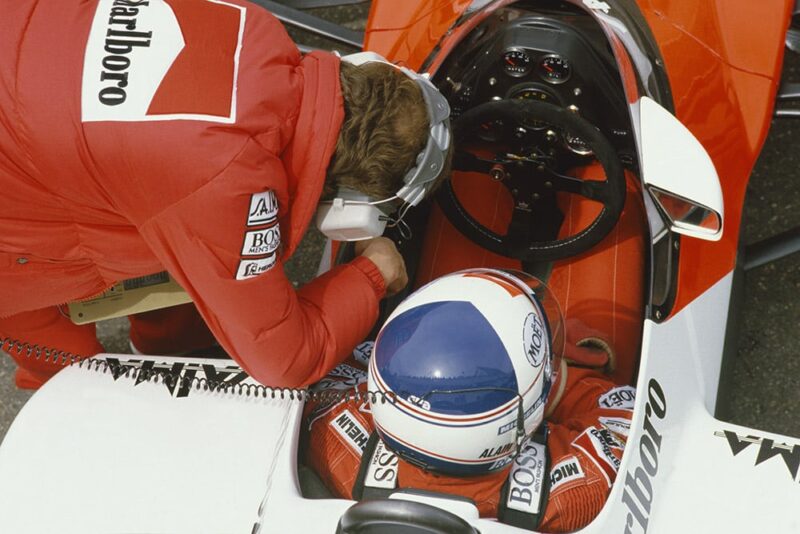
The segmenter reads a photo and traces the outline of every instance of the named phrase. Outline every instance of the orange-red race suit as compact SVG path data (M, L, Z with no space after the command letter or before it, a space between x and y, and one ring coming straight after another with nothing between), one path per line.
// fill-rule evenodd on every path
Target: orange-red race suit
M551 410L546 423L546 439L528 441L510 466L495 473L479 477L457 478L427 472L396 457L376 436L367 400L326 401L312 402L306 406L304 429L309 432L305 458L332 493L339 497L355 499L386 496L396 489L413 488L466 498L474 502L482 517L493 517L522 528L544 532L567 532L580 529L592 521L604 504L617 473L629 429L635 395L634 387L617 385L598 372L584 368L570 367L559 376L565 383L563 394ZM342 364L314 389L330 392L356 387L362 392L366 391L366 372L355 358ZM369 353L368 345L355 352ZM545 450L546 461L538 462Z
M46 341L55 349L70 350L70 335L45 335L31 340L32 330L69 328L52 306L97 295L117 282L167 270L190 295L218 342L255 379L274 386L295 386L315 382L346 357L372 326L385 288L379 270L365 257L336 268L296 291L284 273L282 263L294 252L315 211L344 115L337 56L319 51L302 56L274 15L245 0L104 0L41 2L22 0L4 3L0 24L0 188L3 196L0 229L0 335L34 344ZM101 348L87 339L71 345L85 354Z

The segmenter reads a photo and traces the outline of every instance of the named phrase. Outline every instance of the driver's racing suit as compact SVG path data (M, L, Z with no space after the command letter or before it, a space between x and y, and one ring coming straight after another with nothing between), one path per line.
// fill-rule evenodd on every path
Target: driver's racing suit
M630 426L635 390L629 386L618 386L596 371L571 366L559 376L565 386L561 398L548 407L547 436L538 450L546 450L547 463L537 463L535 443L528 443L511 466L489 475L467 478L457 478L426 472L396 457L378 440L366 400L310 402L306 408L304 430L308 431L305 460L319 475L325 485L338 497L354 499L384 497L396 489L411 488L464 497L474 501L482 517L493 517L522 528L547 532L567 532L580 529L592 521L604 504L617 472ZM351 359L340 365L314 389L318 392L343 391L356 385L363 393L366 389L366 372L358 361ZM368 350L356 351L357 356Z
M54 306L100 294L116 282L167 270L185 288L222 347L253 377L274 386L294 386L315 382L344 358L373 325L384 289L382 275L365 257L336 268L297 291L284 275L282 263L293 253L314 213L343 118L338 58L319 51L302 56L277 19L257 5L241 0L104 0L44 2L4 2L0 25L0 188L3 198L0 226L0 337L88 355L102 349L93 339L93 327L73 327ZM43 379L57 367L13 352L19 363Z

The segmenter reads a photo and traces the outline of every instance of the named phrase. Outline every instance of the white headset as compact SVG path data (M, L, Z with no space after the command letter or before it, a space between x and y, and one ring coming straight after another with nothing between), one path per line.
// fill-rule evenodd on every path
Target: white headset
M316 218L317 227L328 238L339 241L358 241L372 238L382 235L388 222L400 224L407 210L422 201L443 169L451 141L449 122L450 109L447 101L426 76L393 64L374 52L362 52L345 56L341 60L356 66L371 62L378 62L392 65L417 83L422 93L427 109L430 126L428 138L424 148L417 157L416 164L404 177L404 185L394 196L384 199L374 199L350 189L339 189L335 199L320 202ZM403 201L396 218L389 218L391 202L396 200Z

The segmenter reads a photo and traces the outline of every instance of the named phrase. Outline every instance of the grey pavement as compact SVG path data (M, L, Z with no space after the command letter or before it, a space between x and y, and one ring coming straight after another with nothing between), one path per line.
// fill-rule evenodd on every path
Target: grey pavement
M738 356L730 364L734 366L731 394L731 420L737 423L779 433L800 436L800 339L800 254L753 271L747 276L740 332ZM745 243L751 243L790 228L800 225L800 151L796 148L800 143L800 122L776 120L749 184L745 212ZM29 397L29 393L16 390L13 384L14 363L5 357L0 357L0 440L19 410ZM322 238L313 231L287 267L290 278L299 284L314 276ZM121 319L99 324L100 338L110 352L127 352L127 320ZM365 5L343 8L333 13L323 10L316 13L356 27L364 23ZM796 56L790 55L785 63L784 76L797 81L800 62ZM316 46L324 47L327 43L317 40Z

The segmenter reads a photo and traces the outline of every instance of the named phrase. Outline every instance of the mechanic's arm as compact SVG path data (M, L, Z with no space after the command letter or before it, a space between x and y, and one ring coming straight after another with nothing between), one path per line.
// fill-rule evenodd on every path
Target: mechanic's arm
M344 359L368 333L377 317L379 301L385 294L384 276L371 258L388 254L384 246L369 247L351 263L337 267L296 291L283 272L280 247L276 240L292 231L284 208L286 201L280 193L285 180L282 162L275 157L261 153L258 162L252 156L237 158L225 170L192 194L159 213L140 226L140 231L164 266L187 291L222 346L258 381L272 386L295 387L315 382ZM278 220L255 225L259 218L250 214L266 192L278 190Z

